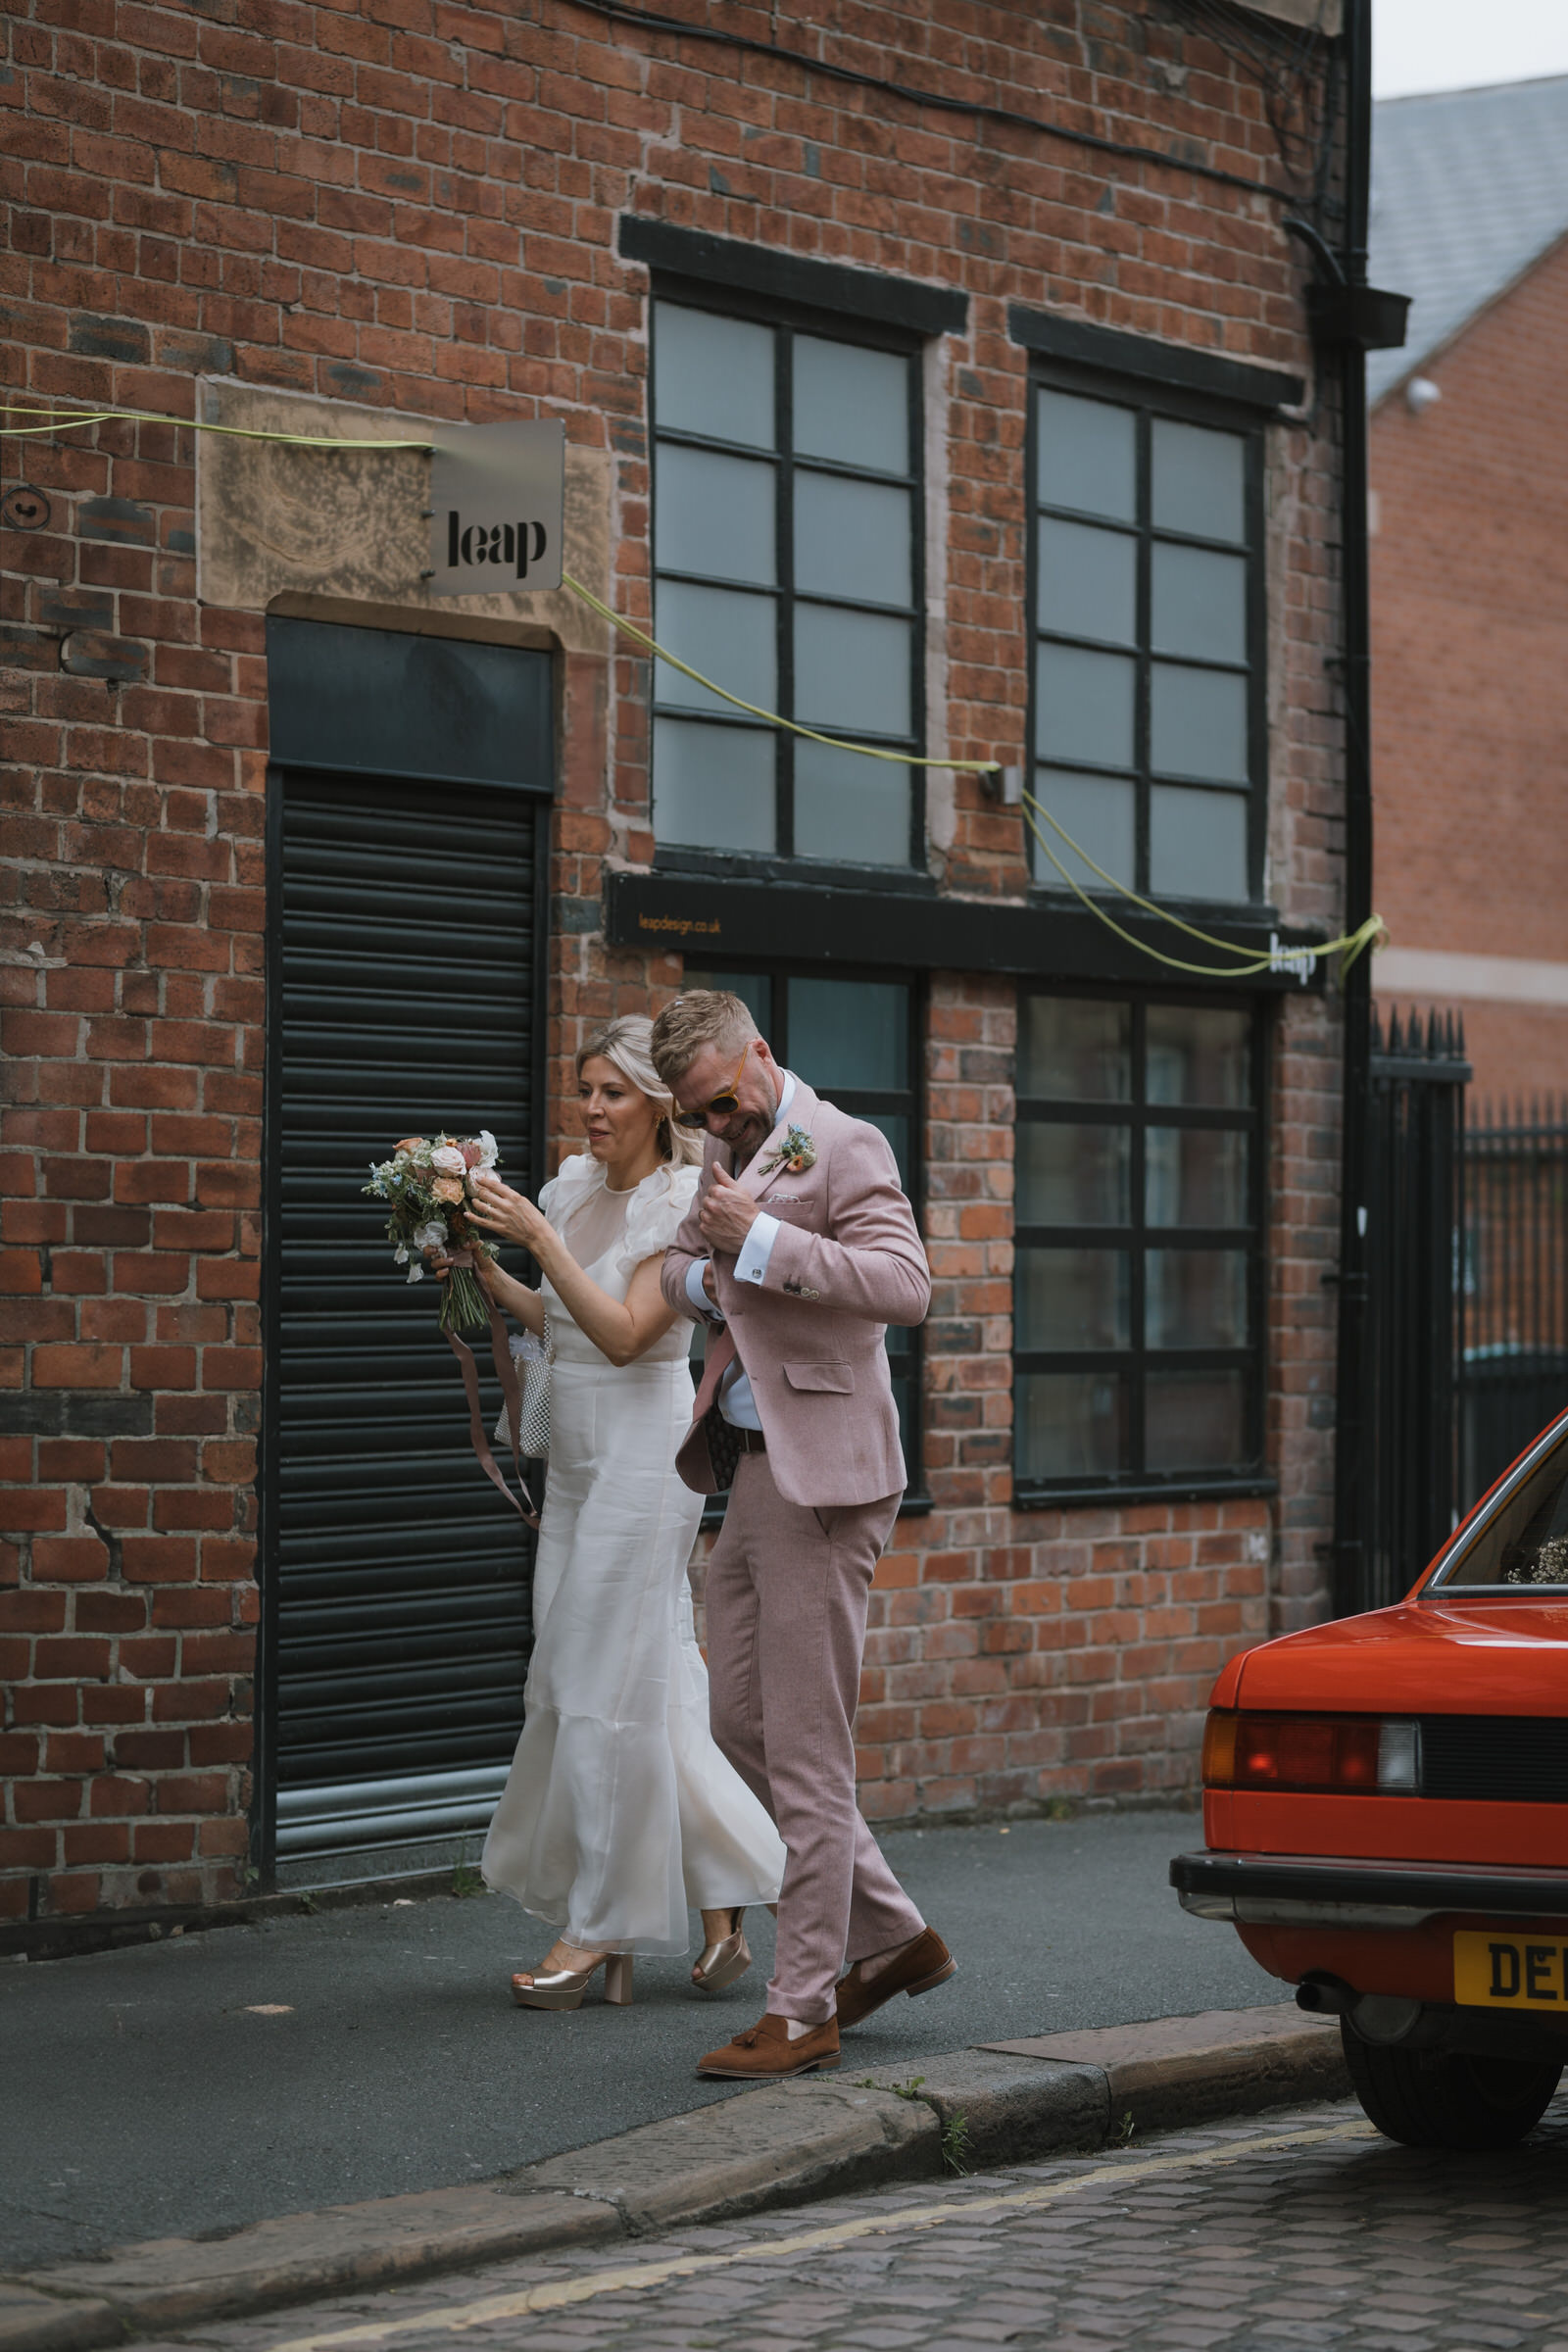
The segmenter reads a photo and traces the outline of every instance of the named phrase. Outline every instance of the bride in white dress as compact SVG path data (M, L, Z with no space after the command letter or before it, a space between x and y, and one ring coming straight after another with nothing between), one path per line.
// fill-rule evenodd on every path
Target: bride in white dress
M579 1095L588 1147L542 1189L538 1208L493 1176L476 1190L475 1220L533 1252L544 1280L534 1293L490 1264L482 1275L498 1303L537 1335L548 1320L554 1347L549 1470L534 1573L535 1642L525 1691L525 1723L482 1856L484 1880L559 1930L541 1968L513 1977L514 1999L529 2008L573 2009L602 1964L608 2000L630 2001L633 1954L675 1955L689 1948L688 1908L701 1910L706 1943L692 1982L716 1990L751 1965L740 1917L746 1905L776 1900L785 1855L773 1823L710 1739L707 1677L695 1637L687 1569L703 1502L675 1475L674 1453L690 1423L689 1329L662 1301L660 1263L696 1193L699 1171L647 1053L650 1021L629 1015L611 1022L577 1056Z

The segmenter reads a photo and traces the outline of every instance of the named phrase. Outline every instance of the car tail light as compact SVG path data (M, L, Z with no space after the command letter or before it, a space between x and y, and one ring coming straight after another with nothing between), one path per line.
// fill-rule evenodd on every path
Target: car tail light
M1253 1713L1216 1710L1208 1715L1203 1740L1202 1775L1204 1787L1247 1789L1312 1790L1345 1793L1419 1793L1420 1784L1420 1728L1418 1722L1362 1716Z

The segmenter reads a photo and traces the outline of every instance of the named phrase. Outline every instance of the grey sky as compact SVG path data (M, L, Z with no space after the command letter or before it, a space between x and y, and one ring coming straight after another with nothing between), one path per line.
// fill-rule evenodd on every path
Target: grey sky
M1374 91L1381 98L1568 74L1568 0L1373 0Z

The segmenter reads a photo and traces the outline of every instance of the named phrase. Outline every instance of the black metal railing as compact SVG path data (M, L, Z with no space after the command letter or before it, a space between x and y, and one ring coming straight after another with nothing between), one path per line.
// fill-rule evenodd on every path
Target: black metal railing
M1479 1106L1479 1116L1467 1116L1463 1138L1463 1216L1459 1291L1459 1504L1467 1509L1553 1414L1568 1406L1568 1097L1524 1103Z
M1374 1006L1370 1056L1365 1212L1367 1305L1364 1345L1355 1370L1358 1392L1353 1419L1355 1459L1340 1469L1355 1483L1356 1538L1340 1554L1337 1600L1342 1613L1380 1606L1402 1595L1453 1525L1458 1416L1455 1242L1460 1210L1464 1088L1469 1076L1461 1025L1452 1014L1390 1014L1386 1031Z

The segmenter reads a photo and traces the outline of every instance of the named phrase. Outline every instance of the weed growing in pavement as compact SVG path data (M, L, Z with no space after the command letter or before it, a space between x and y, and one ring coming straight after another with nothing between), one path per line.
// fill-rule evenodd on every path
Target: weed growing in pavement
M961 2114L952 2118L943 2132L941 2147L944 2170L953 2175L965 2176L972 2170L966 2160L971 2145L965 2116Z
M314 1894L307 1890L301 1892L298 1897L299 1909L308 1915L315 1915L318 1909Z
M1136 2128L1133 2113L1129 2110L1122 2114L1114 2134L1113 2144L1125 2147L1132 2141Z
M885 2089L906 2100L915 2100L926 2080L924 2077L913 2078L905 2083L878 2083L871 2076L858 2080L855 2086L872 2089Z
M485 1883L479 1871L470 1864L467 1858L467 1850L466 1842L461 1848L454 1866L451 1891L453 1896L460 1899L481 1895L486 1891Z

